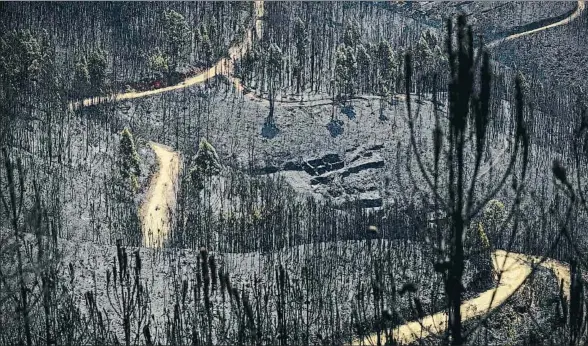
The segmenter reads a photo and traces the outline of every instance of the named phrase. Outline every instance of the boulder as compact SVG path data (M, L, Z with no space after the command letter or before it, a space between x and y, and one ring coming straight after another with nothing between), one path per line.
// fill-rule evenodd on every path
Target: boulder
M284 164L283 169L283 170L288 171L300 171L302 170L302 166L300 163L292 161L288 161Z
M333 180L334 176L332 175L322 175L315 177L310 180L311 185L323 184L327 184L331 182Z
M380 158L361 162L347 168L348 173L356 173L363 170L373 168L383 168L384 166L384 160Z
M327 154L323 156L322 161L325 163L334 163L342 161L338 153L332 153L331 154Z

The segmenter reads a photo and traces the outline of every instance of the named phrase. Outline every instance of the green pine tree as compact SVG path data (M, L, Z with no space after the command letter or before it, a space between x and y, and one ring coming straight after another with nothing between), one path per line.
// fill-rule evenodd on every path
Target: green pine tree
M134 189L138 188L138 184L137 179L140 174L140 159L136 150L134 140L132 134L126 127L121 134L119 154L120 152L120 163L121 165L120 170L122 178L131 180L131 185Z
M195 163L190 173L193 182L198 189L204 188L204 180L209 177L220 174L222 167L217 153L215 149L204 137L200 142L198 151L195 158Z

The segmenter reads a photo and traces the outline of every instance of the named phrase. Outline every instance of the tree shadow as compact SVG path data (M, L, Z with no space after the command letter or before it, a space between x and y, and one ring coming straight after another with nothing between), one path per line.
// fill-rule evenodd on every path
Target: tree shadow
M338 119L332 119L326 126L332 137L336 137L344 133L343 125L343 121Z
M341 108L341 113L345 114L350 120L352 120L356 118L356 114L352 105L346 105Z
M278 135L280 131L279 130L275 124L275 122L270 120L271 119L266 119L263 126L261 131L261 135L265 138L270 139L272 139Z
M379 115L378 119L381 121L385 121L389 120L389 118L385 113L385 109L384 107L380 107L379 111Z

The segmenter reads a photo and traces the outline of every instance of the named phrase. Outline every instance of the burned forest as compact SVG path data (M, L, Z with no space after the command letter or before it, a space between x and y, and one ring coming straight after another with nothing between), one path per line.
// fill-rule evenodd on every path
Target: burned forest
M525 2L459 1L281 1L31 2L0 2L0 345L280 345L588 345L588 182L588 12L584 1Z

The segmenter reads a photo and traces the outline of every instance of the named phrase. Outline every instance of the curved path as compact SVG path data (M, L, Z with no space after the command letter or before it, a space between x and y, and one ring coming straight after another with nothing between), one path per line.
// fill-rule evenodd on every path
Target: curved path
M504 303L526 280L532 271L532 265L541 261L538 257L523 254L511 253L501 250L496 250L493 255L493 264L496 271L502 273L500 285L495 288L485 291L478 296L462 303L461 308L462 319L464 320L480 316ZM444 311L428 316L418 321L413 321L393 329L393 339L400 344L408 344L430 335L442 333L448 327L448 316ZM564 280L564 294L569 298L569 282L570 276L568 267L554 260L547 260L540 265L554 271L559 281ZM377 335L371 335L361 340L354 340L353 345L377 345ZM381 334L381 344L386 344L386 337Z
M541 261L540 257L515 253L509 253L503 250L496 250L493 255L493 264L496 271L502 273L499 285L495 288L485 291L477 297L462 303L461 310L462 321L480 316L498 307L514 294L519 287L525 282L532 272L532 265ZM433 334L443 333L448 328L448 316L446 311L427 316L420 320L407 323L394 329L393 334L394 340L400 344L408 344ZM508 36L504 38L495 40L487 44L487 48L492 48L502 43L549 29L568 24L579 16L585 9L585 1L579 0L575 11L568 17L559 21L536 29ZM552 259L547 259L539 265L550 270L557 276L558 284L563 281L564 295L569 301L570 277L570 270L567 265ZM353 341L353 345L377 345L377 335L373 334L363 339ZM507 145L491 163L489 168L479 175L482 176L488 173L494 162L506 152ZM380 339L381 344L386 344L386 337L381 334Z
M147 197L140 210L144 243L144 247L161 247L166 239L169 232L170 223L169 214L175 207L175 189L180 169L181 159L179 153L166 146L153 142L149 143L158 159L158 171L152 178ZM117 94L109 96L101 96L89 98L68 104L71 110L107 102L113 102L151 96L200 84L219 74L230 74L233 70L233 61L241 57L250 47L253 43L253 35L261 36L262 24L261 18L264 13L263 1L254 1L256 19L255 27L247 31L245 39L239 44L229 49L229 58L224 58L220 60L212 67L206 71L195 76L187 79L178 84L162 88L140 92L130 92ZM239 87L238 79L235 79L235 85Z
M70 103L70 107L75 109L81 107L88 106L104 102L114 102L122 100L140 98L154 95L188 87L202 83L215 76L221 74L226 74L240 91L244 89L239 79L231 76L233 68L233 61L241 57L250 47L253 41L253 35L260 37L262 30L262 19L264 12L263 1L254 1L256 16L256 20L255 27L247 31L245 40L239 44L229 49L229 58L220 59L215 65L206 71L172 86L140 92L133 92L121 93L110 96L102 96L89 98L79 101ZM585 4L584 0L578 0L576 10L568 17L557 22L532 30L512 35L492 41L485 46L492 48L504 42L546 30L552 28L568 24L572 21L578 18L585 9ZM292 103L301 101L276 101L276 103ZM265 100L263 97L251 96L260 100ZM320 100L312 100L309 102L315 102ZM397 95L401 97L404 95Z
M559 21L542 27L527 31L515 34L499 39L493 41L487 44L487 48L492 48L502 43L525 36L560 26L569 24L572 21L578 18L585 9L585 0L578 0L576 10L569 16Z
M229 75L233 70L233 61L238 59L249 49L253 42L253 36L255 33L258 37L261 35L262 23L261 19L264 13L263 1L254 1L256 16L256 20L255 27L247 31L245 38L242 42L234 46L229 49L229 57L220 59L216 64L207 70L193 77L191 77L177 84L161 88L139 92L129 92L121 93L109 96L102 96L87 98L81 101L73 102L69 104L70 110L106 102L114 102L131 99L141 98L181 89L202 83L218 75L223 74Z

